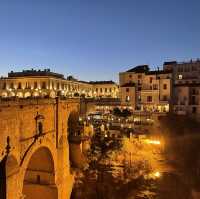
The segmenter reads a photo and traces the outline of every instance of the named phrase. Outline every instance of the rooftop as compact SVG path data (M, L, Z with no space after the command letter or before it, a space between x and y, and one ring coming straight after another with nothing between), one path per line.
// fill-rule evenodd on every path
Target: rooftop
M131 72L140 73L144 73L148 71L149 71L149 66L147 65L139 65L131 69L126 71L127 72Z
M173 65L177 64L177 61L171 61L167 62L164 62L163 65Z
M113 81L112 80L108 81L91 81L88 83L93 84L117 84Z
M138 66L137 66L131 69L126 71L127 72L141 73L145 73L147 75L162 74L168 74L172 72L171 70L159 70L159 67L158 70L151 71L149 70L149 66L147 65L140 65Z
M199 58L197 59L193 60L195 59L193 59L186 61L179 62L175 61L171 61L165 62L163 64L164 66L168 65L172 65L185 64L198 63L200 63L200 59Z
M51 72L50 69L38 70L30 69L32 70L24 70L21 72L14 72L12 71L8 73L8 77L10 78L17 77L21 77L36 76L49 76L59 78L64 79L64 75L57 73Z

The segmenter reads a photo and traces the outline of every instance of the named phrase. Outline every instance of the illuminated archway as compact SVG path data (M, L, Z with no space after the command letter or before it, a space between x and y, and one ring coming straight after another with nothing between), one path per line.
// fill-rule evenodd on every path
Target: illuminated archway
M36 90L33 94L34 97L38 97L39 96L39 92L37 91Z
M22 92L19 92L15 95L18 96L16 97L23 98L23 93Z
M15 97L15 93L14 92L10 92L9 95L9 97Z
M26 92L24 95L25 99L26 98L31 96L31 93L30 92Z
M55 98L56 96L56 95L55 91L51 91L50 94L50 98Z
M44 97L48 95L47 92L43 91L42 93L41 91L41 96Z
M8 93L6 92L2 92L1 96L4 97L8 97Z
M47 199L57 199L58 197L58 191L55 182L55 176L54 161L52 155L50 151L47 147L42 147L37 150L34 153L29 161L28 166L26 169L25 175L23 183L23 190L22 192L24 197L28 199L44 198Z

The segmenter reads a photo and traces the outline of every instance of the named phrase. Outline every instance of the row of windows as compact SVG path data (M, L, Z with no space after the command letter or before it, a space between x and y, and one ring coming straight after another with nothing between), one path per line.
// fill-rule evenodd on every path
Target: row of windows
M152 96L147 96L147 102L152 102L153 100ZM161 99L163 101L167 101L168 99L169 98L165 95L163 95Z
M177 71L180 72L184 72L197 71L197 66L194 65L190 66L192 65L187 65L185 66L178 66L178 67Z
M150 90L157 90L158 89L158 85L157 84L153 84L153 85L154 86L150 85ZM163 84L163 89L166 90L167 90L167 84Z
M185 111L185 107L176 107L175 111ZM195 107L192 107L192 110L191 110L193 114L197 113L197 107L193 106Z
M149 87L151 91L153 88L153 90L157 90L158 89L158 85L157 84L153 84L153 87L151 84L150 87ZM167 88L167 84L163 84L163 89L166 90ZM126 92L129 92L130 91L129 88L126 88ZM141 91L141 88L140 89ZM139 89L138 88L138 90L139 90Z
M138 75L138 84L141 84L141 81L142 75ZM153 77L149 77L149 82L152 83L154 78ZM132 79L132 75L129 75L129 78ZM166 79L169 79L171 77L167 76ZM130 80L129 83L132 83L134 81ZM160 77L155 77L158 79L160 79Z
M185 80L181 81L179 79L178 84L195 84L200 82L198 81L193 80L191 81L183 81Z
M140 73L138 76L138 79L141 79L142 77L142 75ZM132 75L130 73L129 78L132 78Z
M111 89L113 88L104 88L104 92L112 92L113 89L115 92L116 88ZM103 92L103 88L96 88L96 92L101 92L102 93Z
M63 84L57 83L55 85L53 81L52 84L52 88L60 89L60 88L62 89L69 88L70 91L70 88L75 89L79 89L79 86L76 86ZM10 82L12 83L8 84L5 82L4 82L1 87L3 89L8 89L6 88L14 89L14 83ZM41 88L43 89L47 89L47 84L46 82L42 82L41 84ZM25 86L24 88L27 89L31 89L31 85L28 81L27 83L26 81ZM22 89L22 83L20 82L18 83L16 88L18 89ZM38 82L34 82L33 87L35 89L39 88L38 87Z
M69 90L80 90L80 87L78 86L69 85L58 83L52 82L51 86L53 87L51 88L55 88L59 90L59 89L63 89L63 91L66 87ZM12 82L9 84L8 84L5 82L3 83L1 88L4 89L14 89L14 88L18 89L22 89L22 84L23 83L19 82L16 87L14 87L14 83ZM110 92L110 93L114 90L115 92L116 88L106 88L104 89L105 93ZM41 85L41 89L45 89L49 88L47 86L47 82L42 82ZM25 88L26 89L31 89L31 85L28 81L27 83L26 81L24 89ZM39 84L37 83L39 82L34 82L33 85L33 89L38 89ZM101 91L99 92L103 93L103 88L96 88L96 92ZM85 89L86 92L88 92L92 91L92 89Z

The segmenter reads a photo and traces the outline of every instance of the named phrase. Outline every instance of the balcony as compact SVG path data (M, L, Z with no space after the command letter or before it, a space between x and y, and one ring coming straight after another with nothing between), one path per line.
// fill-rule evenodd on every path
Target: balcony
M186 105L186 104L183 100L182 102L181 100L180 105Z
M189 105L199 105L199 102L197 101L191 101L190 100Z
M159 92L159 89L158 88L154 89L145 87L146 88L143 88L142 87L141 92L145 93L149 92L147 93L153 93L151 92L155 93Z
M184 110L177 110L174 112L178 115L186 115L186 111Z
M190 95L199 95L199 91L197 90L192 90L194 91L190 91Z

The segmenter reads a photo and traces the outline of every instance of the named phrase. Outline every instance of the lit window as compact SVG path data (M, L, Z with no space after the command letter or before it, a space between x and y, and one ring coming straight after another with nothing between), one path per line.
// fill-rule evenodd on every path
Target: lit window
M166 91L167 87L167 84L164 84L163 86L163 90L164 88Z
M152 96L147 96L147 102L152 102Z
M183 78L182 75L178 75L178 79L182 79Z
M126 102L129 102L130 100L130 96L126 96Z

